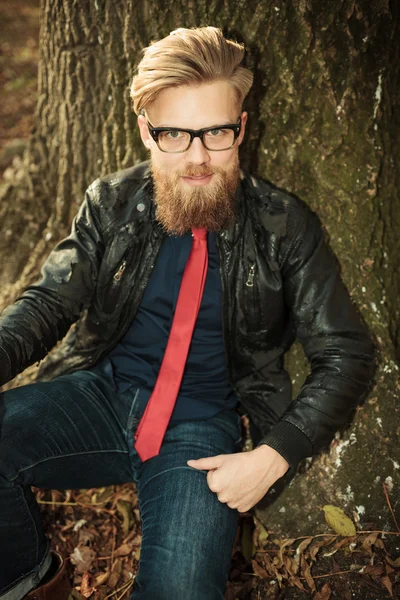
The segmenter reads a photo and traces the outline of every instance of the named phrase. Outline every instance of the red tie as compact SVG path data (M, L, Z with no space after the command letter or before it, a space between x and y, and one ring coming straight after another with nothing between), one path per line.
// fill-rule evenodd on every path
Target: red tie
M166 349L154 389L135 433L135 449L143 462L159 454L160 448L169 422L172 414L181 383L194 328L198 314L206 278L208 265L207 242L207 229L193 229L193 243L183 276L171 329Z

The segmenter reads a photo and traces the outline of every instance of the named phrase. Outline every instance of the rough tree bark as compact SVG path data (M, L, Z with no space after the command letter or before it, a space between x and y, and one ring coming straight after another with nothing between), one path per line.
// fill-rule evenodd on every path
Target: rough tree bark
M250 118L247 140L240 153L243 166L303 198L320 214L342 266L344 280L375 336L381 355L376 387L349 431L333 442L330 452L310 462L273 505L256 512L268 526L288 536L326 530L319 506L330 502L358 515L362 524L372 523L386 530L394 527L381 484L386 481L394 509L400 521L399 380L400 343L399 272L400 181L399 74L400 23L398 3L393 0L249 0L198 2L162 0L87 0L83 2L41 0L39 94L34 130L22 161L0 196L1 306L11 302L37 275L41 264L55 242L64 235L89 183L99 175L126 167L144 158L129 100L128 85L143 46L180 26L215 25L248 45L247 65L255 72L255 83L247 102ZM296 348L287 359L296 392L308 370L300 349ZM35 378L35 367L17 378L17 384Z

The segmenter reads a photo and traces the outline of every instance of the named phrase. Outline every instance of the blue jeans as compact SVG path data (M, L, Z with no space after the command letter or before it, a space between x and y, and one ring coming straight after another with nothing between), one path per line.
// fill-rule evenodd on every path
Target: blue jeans
M139 571L136 577L131 600L212 600L223 599L238 520L238 512L219 501L215 493L207 487L206 473L187 466L186 460L240 451L241 437L240 416L233 410L225 410L206 420L183 421L168 428L159 455L142 463L133 446L133 436L138 423L138 401L140 390L134 386L122 394L118 394L112 380L89 371L79 371L70 375L60 376L51 382L30 384L0 394L0 600L21 600L25 594L38 584L50 562L49 545L43 530L39 510L30 486L54 489L88 488L136 482L143 533Z

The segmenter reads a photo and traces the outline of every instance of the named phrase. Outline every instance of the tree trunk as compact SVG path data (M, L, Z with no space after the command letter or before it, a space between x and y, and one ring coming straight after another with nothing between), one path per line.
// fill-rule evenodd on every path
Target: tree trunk
M374 392L356 417L352 430L333 442L331 452L307 463L305 473L298 475L276 503L256 513L270 528L289 536L327 530L319 506L327 503L342 506L350 516L356 511L362 524L371 523L385 530L395 527L381 484L385 482L399 521L400 452L398 443L400 431L399 397L400 325L399 296L400 216L399 67L400 27L398 3L388 0L250 0L199 2L168 1L88 0L81 2L42 0L40 41L39 94L34 130L21 164L2 192L0 207L2 269L0 302L3 306L12 301L24 287L36 279L41 264L55 242L64 236L90 182L97 177L145 159L128 94L128 85L143 47L180 26L216 25L248 46L246 65L255 72L255 83L246 104L250 117L246 142L240 152L243 167L302 197L321 216L342 266L344 280L376 338L382 356ZM299 347L287 358L296 393L308 369ZM35 377L35 368L31 368L18 382Z

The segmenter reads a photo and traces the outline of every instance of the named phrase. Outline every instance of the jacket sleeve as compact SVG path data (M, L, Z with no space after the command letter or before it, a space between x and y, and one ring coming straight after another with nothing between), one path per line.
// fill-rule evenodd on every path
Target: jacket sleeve
M329 445L336 431L345 425L352 417L356 408L365 398L371 387L375 368L375 347L364 324L341 279L337 261L324 238L324 233L317 216L305 206L302 222L287 251L282 266L285 301L291 313L298 338L301 342L310 365L311 370L298 395L278 422L258 445L265 443L273 447L295 468L302 459Z
M83 202L78 213L74 219L69 236L58 243L46 260L41 270L41 278L33 285L29 286L15 302L7 307L0 315L0 385L4 384L33 363L42 359L59 340L63 338L73 322L77 320L82 310L88 306L95 288L102 246L102 238L96 208L91 200L92 185L87 191Z

